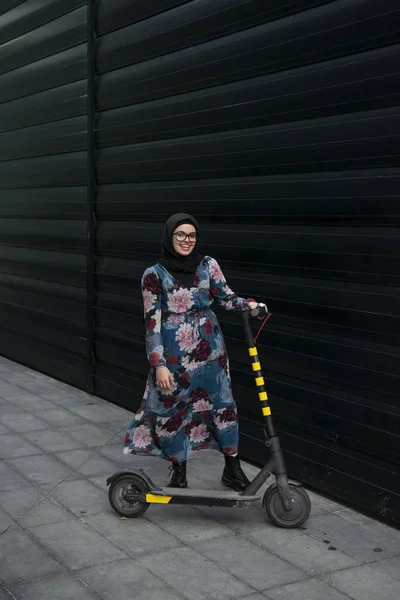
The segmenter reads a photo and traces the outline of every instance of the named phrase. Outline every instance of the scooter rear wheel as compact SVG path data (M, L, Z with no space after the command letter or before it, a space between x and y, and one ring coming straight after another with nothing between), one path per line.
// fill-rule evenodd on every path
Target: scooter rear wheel
M307 493L302 487L289 483L291 506L290 512L285 509L280 497L277 485L275 484L269 487L266 491L263 498L263 505L271 521L276 525L283 528L295 528L300 526L306 521L309 516L311 508L311 502Z
M146 494L149 490L145 481L139 476L132 474L118 476L112 483L109 488L109 500L112 507L115 512L120 515L129 518L135 518L141 515L149 508L150 504L145 502L129 499L129 494Z

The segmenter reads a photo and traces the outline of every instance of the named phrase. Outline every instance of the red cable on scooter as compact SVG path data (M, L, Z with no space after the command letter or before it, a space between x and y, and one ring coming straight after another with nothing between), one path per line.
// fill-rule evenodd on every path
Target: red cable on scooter
M268 313L266 317L264 319L255 337L254 338L254 344L256 344L259 336L266 323L269 319L271 317L271 313Z

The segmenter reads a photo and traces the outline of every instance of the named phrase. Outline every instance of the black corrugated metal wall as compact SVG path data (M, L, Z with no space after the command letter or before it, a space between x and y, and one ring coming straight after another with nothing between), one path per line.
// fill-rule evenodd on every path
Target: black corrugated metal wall
M234 290L267 300L274 315L260 342L273 409L291 475L390 519L400 520L399 423L399 143L399 8L396 0L297 0L191 0L100 0L90 3L96 14L96 186L94 193L96 218L93 388L96 393L135 410L141 399L147 366L144 358L139 279L145 267L157 260L162 223L169 214L181 210L192 212L201 221L205 251L219 259ZM85 80L85 10L81 2L41 1L48 12L42 21L29 17L29 27L49 31L28 51L10 52L8 72L0 77L1 94L3 77L14 77L15 92L0 104L0 123L12 132L2 154L0 205L6 234L1 233L1 277L10 277L2 286L15 295L2 305L1 331L17 330L17 336L1 335L0 352L83 386L85 346L90 338L90 310L85 312L86 241L85 136L84 99ZM241 411L242 454L258 462L264 455L263 438L238 316L221 315L230 353L237 401ZM24 339L38 355L22 354L20 324L11 325L9 316L24 296L27 284L41 297L42 328L25 332ZM7 39L23 39L22 16L12 21L7 15L35 3L28 0L0 16L0 35L12 28L0 50L7 49ZM36 66L43 60L52 65L63 56L72 57L37 89ZM83 376L50 368L42 358L50 343L63 363ZM40 91L58 85L56 98L70 98L54 116ZM25 106L38 106L36 121L26 122ZM58 297L54 314L42 308L53 296ZM17 74L18 55L29 70ZM28 323L33 308L29 301L29 312L18 309ZM53 340L39 339L50 326ZM34 159L39 153L61 155Z
M23 2L1 0L0 8L0 353L79 386L86 386L86 270L87 160L86 156L87 128L86 82L87 49L86 36L86 0L27 0Z

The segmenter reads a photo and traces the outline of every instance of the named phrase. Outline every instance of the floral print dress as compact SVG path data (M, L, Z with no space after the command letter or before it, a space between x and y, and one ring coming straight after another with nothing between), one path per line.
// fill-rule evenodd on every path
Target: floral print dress
M237 410L232 394L228 358L222 332L217 319L210 307L214 300L224 309L240 311L249 307L247 301L234 294L227 284L219 265L213 258L206 256L199 264L190 289L179 282L160 263L146 270L142 279L142 288L146 334L147 355L151 366L146 385L143 402L126 434L124 454L152 455L178 462L184 462L193 451L208 448L215 448L227 455L236 454L238 446L238 422ZM171 392L159 390L156 385L156 370L157 366L167 366L174 377L174 386Z

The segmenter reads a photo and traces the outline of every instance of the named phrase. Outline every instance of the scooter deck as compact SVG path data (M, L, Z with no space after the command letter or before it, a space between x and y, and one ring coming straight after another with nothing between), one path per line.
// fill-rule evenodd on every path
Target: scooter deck
M206 502L215 503L238 503L255 502L262 497L255 495L244 495L235 491L194 489L188 488L183 489L177 488L169 488L165 487L150 492L146 494L146 502L153 503L181 503L202 504Z

